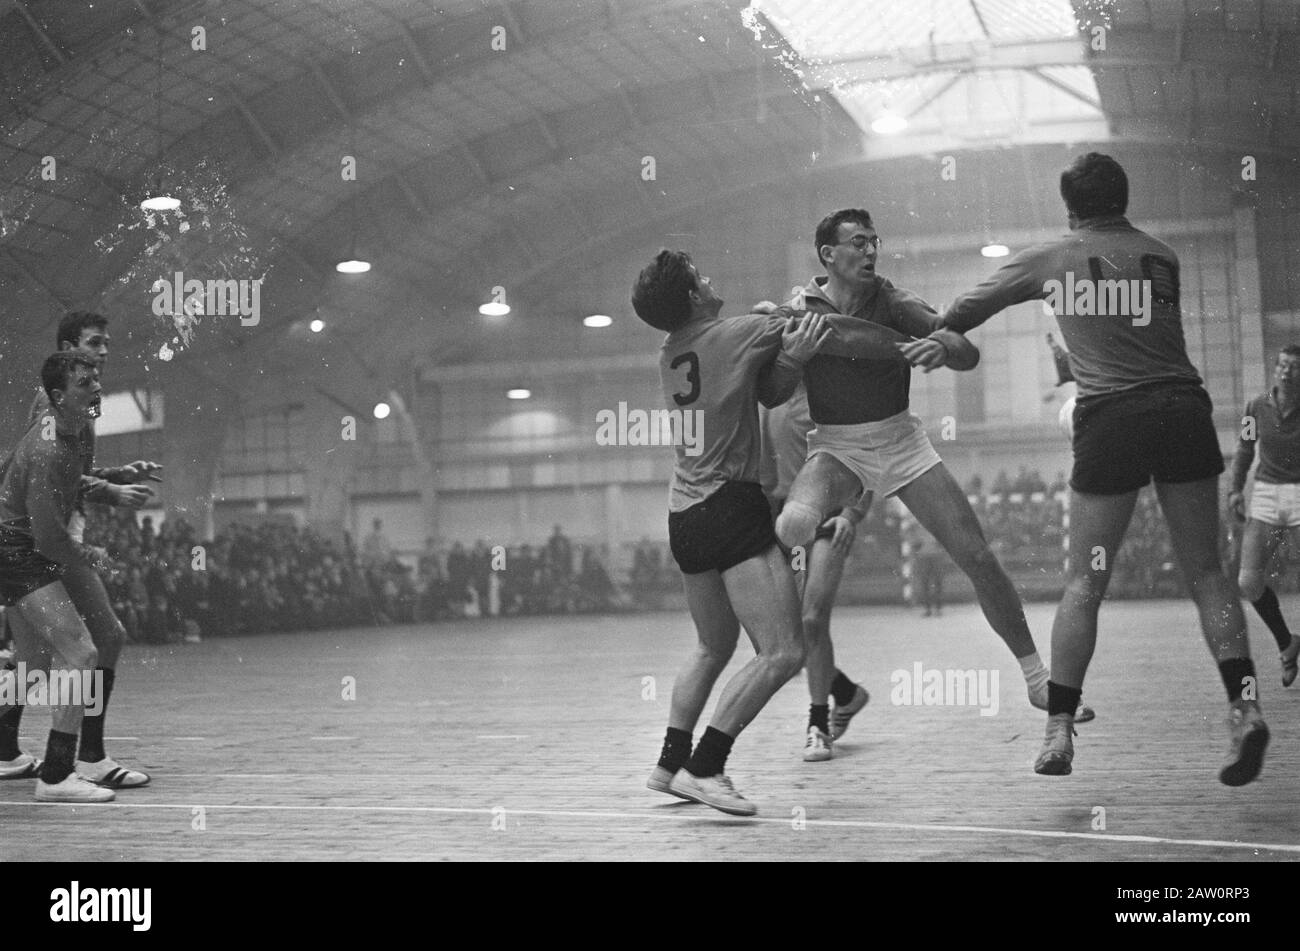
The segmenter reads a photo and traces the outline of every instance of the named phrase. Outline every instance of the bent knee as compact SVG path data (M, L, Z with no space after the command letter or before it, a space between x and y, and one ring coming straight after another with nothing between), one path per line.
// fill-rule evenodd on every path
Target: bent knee
M802 644L780 648L769 655L768 661L779 677L785 680L792 678L804 665L806 657L806 651Z
M785 504L776 521L776 534L782 545L788 548L807 544L814 536L821 521L821 514L816 508L793 499Z
M1266 581L1263 572L1248 572L1243 570L1238 576L1238 587L1242 598L1247 601L1253 603L1263 596L1266 586Z

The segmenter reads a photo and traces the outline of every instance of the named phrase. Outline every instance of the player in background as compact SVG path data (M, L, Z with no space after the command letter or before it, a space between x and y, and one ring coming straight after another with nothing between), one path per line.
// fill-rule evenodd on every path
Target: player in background
M119 766L104 750L104 726L107 704L114 691L116 666L126 635L97 571L89 564L78 560L66 566L61 580L90 632L97 651L106 694L97 713L83 718L80 748L75 768L82 776L111 788L130 788L148 784L148 774ZM95 436L93 418L85 422L76 435L83 473L79 495L67 528L78 544L84 539L84 501L138 509L152 497L152 489L136 483L148 480L158 481L159 464L142 460L120 467L103 468L94 466ZM58 351L79 353L95 361L102 372L107 363L109 338L106 317L95 313L74 310L63 317L55 334ZM0 716L0 778L18 778L35 773L40 762L19 750L17 740L22 714L21 705ZM28 431L40 425L53 412L46 391L38 389L29 412ZM21 614L12 619L15 626L25 623Z
M1280 542L1300 525L1300 346L1288 345L1279 352L1274 369L1274 387L1247 403L1232 470L1232 489L1227 498L1228 507L1238 522L1244 524L1238 585L1242 596L1251 603L1272 633L1280 651L1283 685L1289 687L1297 679L1300 638L1291 633L1274 592L1267 584L1267 571ZM1259 461L1248 514L1245 507L1244 488L1258 446Z
M1020 252L973 290L957 297L944 316L943 325L959 332L971 331L1005 308L1022 301L1059 299L1065 286L1076 288L1078 296L1053 307L1069 351L1069 364L1079 390L1073 417L1073 470L1071 475L1069 557L1065 591L1053 625L1047 730L1034 771L1048 775L1068 775L1072 768L1075 712L1096 640L1098 612L1140 489L1153 480L1176 554L1199 613L1202 631L1228 693L1230 746L1219 779L1229 786L1245 785L1259 775L1269 736L1258 702L1256 677L1237 591L1223 571L1219 553L1218 478L1224 467L1212 418L1212 402L1187 354L1181 323L1178 258L1170 247L1132 226L1125 216L1129 185L1121 165L1109 156L1091 152L1076 159L1060 176L1060 191L1068 212L1070 235ZM920 366L938 365L935 356L910 347L908 356Z
M774 537L770 510L759 483L760 441L756 399L774 405L794 392L804 361L827 344L834 318L796 319L753 314L721 320L722 301L685 252L662 251L638 276L632 294L633 309L644 322L668 333L661 349L659 371L669 412L692 413L704 438L692 452L679 439L669 499L669 546L683 574L686 595L699 644L674 683L668 727L660 759L647 782L649 788L706 804L735 815L754 815L756 808L735 790L724 769L735 738L805 661L796 584ZM692 753L692 734L713 687L733 653L743 624L757 655L726 683L708 728ZM865 329L847 327L837 346L856 339L855 353L882 353L892 345Z
M855 503L830 512L817 531L811 545L798 558L796 578L801 581L802 622L806 646L805 666L810 697L810 708L803 758L809 762L826 761L833 757L833 743L845 733L853 717L869 703L869 692L835 667L833 643L830 636L830 618L847 559L856 538L856 530L872 503L869 493ZM762 486L770 501L774 517L779 515L794 481L807 456L808 434L813 427L805 390L801 382L789 400L777 406L760 410L763 434ZM776 313L777 306L767 301L755 306L756 313Z
M83 473L80 430L98 411L100 395L97 362L81 354L64 352L49 356L41 370L42 384L53 406L49 422L29 429L13 452L0 465L0 601L9 608L17 657L29 670L46 672L53 722L44 759L37 770L36 799L43 802L106 802L114 799L114 793L78 775L74 768L77 737L88 701L101 707L105 697L86 695L95 692L97 652L82 617L61 579L70 566L103 564L108 555L73 538L67 527L75 508ZM27 683L14 683L2 694L13 703L3 713L22 708ZM79 703L53 685L71 676L79 680L82 692Z

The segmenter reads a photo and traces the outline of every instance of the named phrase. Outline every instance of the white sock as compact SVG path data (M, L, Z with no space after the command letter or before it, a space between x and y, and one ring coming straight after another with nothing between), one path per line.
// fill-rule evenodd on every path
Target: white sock
M1017 658L1022 670L1026 683L1031 690L1044 689L1049 679L1049 672L1042 662L1036 651L1023 657Z

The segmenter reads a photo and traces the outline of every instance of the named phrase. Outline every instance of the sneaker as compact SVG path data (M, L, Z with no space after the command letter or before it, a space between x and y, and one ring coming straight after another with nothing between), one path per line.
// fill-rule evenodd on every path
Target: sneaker
M22 779L36 777L43 761L29 754L21 753L14 759L0 762L0 780L9 780Z
M75 771L78 775L91 782L110 789L135 788L147 785L150 781L150 776L142 772L122 767L110 758L106 757L96 762L76 761Z
M832 740L830 736L814 725L808 726L805 748L803 758L805 762L817 762L830 760L832 756Z
M853 717L866 706L870 698L868 691L858 684L853 700L842 707L837 705L832 712L830 737L832 741L837 740L844 735Z
M1028 695L1031 705L1035 708L1046 712L1048 708L1048 688L1045 681L1040 690L1035 690L1027 685ZM1080 703L1074 718L1074 725L1090 722L1096 718L1096 714L1092 707Z
M116 795L113 791L90 782L73 772L56 784L48 784L41 779L37 781L35 795L36 801L49 802L78 803L101 803L113 801Z
M1075 733L1073 726L1074 718L1069 714L1058 714L1049 716L1047 724L1044 745L1034 765L1034 772L1044 775L1069 775L1072 771L1073 746L1072 737Z
M1300 638L1293 634L1288 648L1280 654L1283 671L1282 683L1284 687L1289 687L1294 683L1300 670Z
M1232 703L1228 720L1230 743L1227 761L1220 771L1219 778L1225 784L1231 786L1242 786L1254 780L1258 775L1262 767L1264 752L1270 736L1257 701L1238 700Z
M696 777L683 768L673 778L670 785L670 792L683 798L702 803L729 814L740 816L754 816L758 809L736 791L729 777L724 774L707 777Z
M671 789L671 782L674 774L660 765L656 765L646 783L647 788L653 791L669 794L688 801L695 801Z

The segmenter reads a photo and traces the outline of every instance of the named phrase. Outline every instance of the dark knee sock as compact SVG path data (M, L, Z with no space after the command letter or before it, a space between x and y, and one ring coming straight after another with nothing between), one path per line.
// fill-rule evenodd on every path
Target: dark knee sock
M19 728L24 705L18 704L4 710L0 717L0 760L14 760L21 754L18 743ZM18 689L23 689L23 685L18 685Z
M1075 715L1081 696L1081 688L1068 687L1049 680L1048 685L1048 715L1066 714Z
M829 734L829 705L824 705L810 704L809 723L809 727L816 727L824 733Z
M712 727L708 727L687 764L685 768L693 775L701 778L714 776L725 772L725 764L735 739Z
M1245 678L1255 678L1255 668L1251 658L1229 658L1219 663L1219 668L1230 702L1234 702L1240 699L1243 691Z
M115 678L114 671L106 668L96 668L96 674L102 674L102 690L100 698L100 709L98 715L85 714L82 721L79 759L85 762L97 762L105 758L104 744L104 721Z
M837 706L846 706L852 702L856 695L858 685L852 681L840 670L836 667L834 680L831 685L831 694Z
M666 732L664 743L658 765L674 774L685 766L691 755L692 743L692 733L675 728L669 727Z
M45 758L40 771L40 780L48 784L56 784L64 780L73 771L74 759L78 736L74 733L67 733L51 730L48 739Z
M1289 647L1292 635L1281 612L1279 603L1275 592L1270 588L1266 587L1260 598L1251 603L1253 607L1271 631L1280 650L1284 650Z

